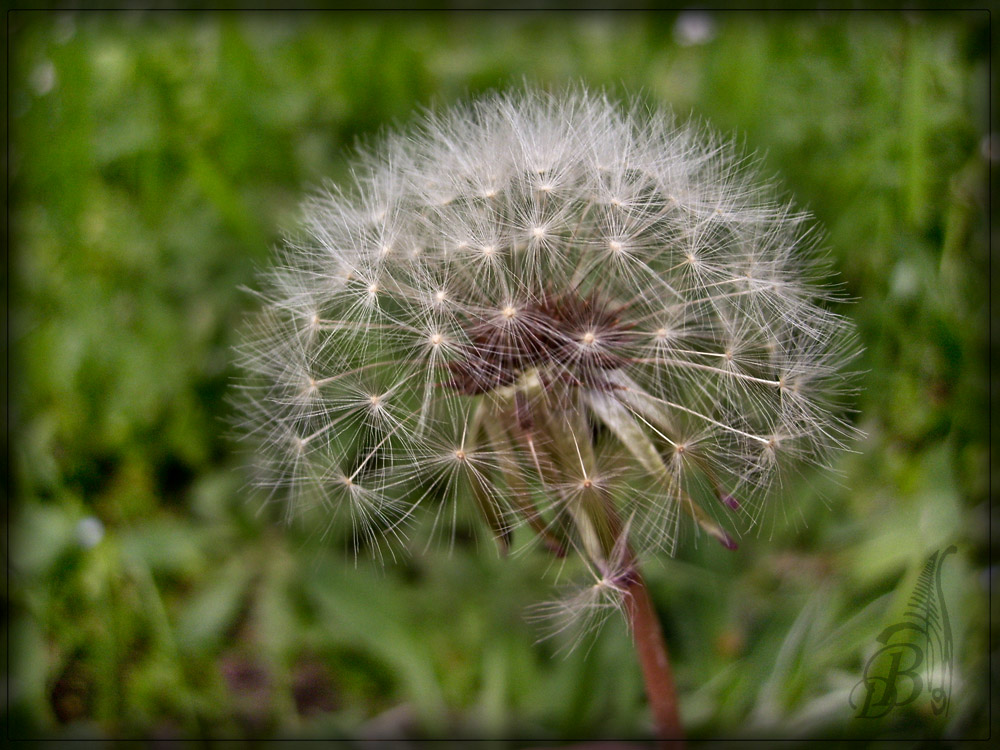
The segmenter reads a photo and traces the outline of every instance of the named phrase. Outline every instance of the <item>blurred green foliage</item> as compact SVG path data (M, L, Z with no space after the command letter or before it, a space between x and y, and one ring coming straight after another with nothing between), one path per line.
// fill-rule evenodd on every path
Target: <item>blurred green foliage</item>
M686 724L693 736L905 737L982 734L986 719L987 349L986 336L987 14L918 15L654 14L225 14L13 12L9 17L11 458L9 733L16 737L446 736L547 738L643 736L651 725L625 627L615 621L566 657L523 618L526 605L552 598L559 569L538 550L501 561L482 537L458 538L454 551L424 551L418 528L412 555L380 567L305 526L284 527L279 510L249 501L226 425L232 346L253 298L242 291L294 220L303 191L345 174L351 144L431 103L445 103L498 86L582 80L623 95L636 92L738 137L820 222L866 348L857 423L868 435L837 467L837 479L809 477L778 502L774 523L743 539L738 553L688 540L675 559L647 565L672 650ZM956 646L953 708L945 720L914 704L877 721L855 719L847 700L879 631L901 613L927 555L953 542L945 586Z

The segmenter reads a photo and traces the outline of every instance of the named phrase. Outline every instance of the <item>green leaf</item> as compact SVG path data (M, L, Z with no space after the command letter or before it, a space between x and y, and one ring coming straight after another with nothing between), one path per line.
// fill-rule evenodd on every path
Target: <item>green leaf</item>
M207 584L192 596L178 617L176 628L176 639L181 652L204 653L219 646L228 629L233 626L244 602L254 571L244 557L236 557L208 579Z

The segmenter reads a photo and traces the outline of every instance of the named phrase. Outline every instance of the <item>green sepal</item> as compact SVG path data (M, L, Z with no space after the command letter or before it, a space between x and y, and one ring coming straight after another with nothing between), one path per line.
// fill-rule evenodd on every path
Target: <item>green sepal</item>
M630 386L628 392L632 394L628 408L617 398L604 391L589 390L585 391L588 404L595 415L604 423L650 475L667 486L675 488L682 507L704 531L717 539L726 547L732 549L735 545L731 536L709 516L703 508L693 500L670 472L657 448L630 409L644 392L636 386Z

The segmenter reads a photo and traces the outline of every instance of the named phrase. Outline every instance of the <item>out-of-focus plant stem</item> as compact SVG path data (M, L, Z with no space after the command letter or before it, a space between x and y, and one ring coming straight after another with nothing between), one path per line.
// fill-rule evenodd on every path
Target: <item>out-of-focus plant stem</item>
M683 733L679 715L677 695L667 649L659 619L645 583L634 561L626 588L625 606L643 676L646 691L662 747L683 748Z

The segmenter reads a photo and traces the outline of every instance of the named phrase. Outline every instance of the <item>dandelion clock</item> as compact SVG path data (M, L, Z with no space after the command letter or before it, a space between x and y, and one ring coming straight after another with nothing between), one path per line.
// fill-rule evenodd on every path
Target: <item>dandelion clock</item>
M405 535L421 512L446 531L463 508L475 508L502 548L534 539L555 555L582 555L594 579L576 598L549 607L557 617L605 606L623 612L632 632L659 736L671 739L682 734L667 652L638 564L645 557L671 553L685 533L711 538L732 549L739 530L753 527L787 475L810 462L826 467L854 432L843 415L852 383L846 368L855 353L853 325L824 306L833 296L808 217L781 200L726 143L699 126L679 123L667 112L574 88L555 94L533 91L491 95L465 106L429 113L405 131L388 134L357 158L349 184L330 188L306 201L301 229L286 240L280 261L262 280L264 304L242 346L244 430L257 446L259 483L292 512L309 506L348 520L367 548Z

